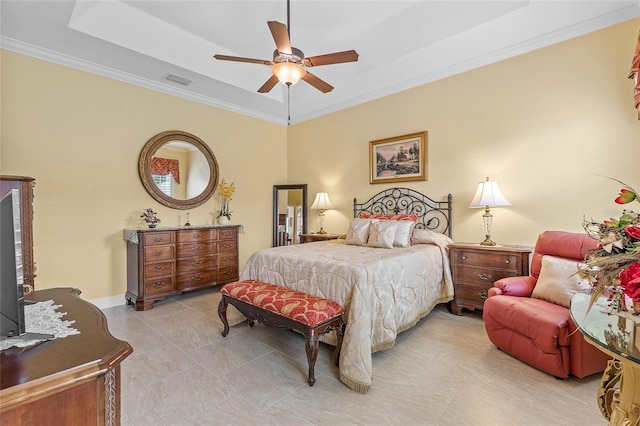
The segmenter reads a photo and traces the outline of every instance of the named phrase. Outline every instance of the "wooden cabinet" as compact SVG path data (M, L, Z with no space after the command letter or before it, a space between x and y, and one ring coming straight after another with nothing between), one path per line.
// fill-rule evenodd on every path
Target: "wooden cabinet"
M304 243L337 239L341 236L338 234L300 234L300 243Z
M127 304L134 303L137 311L151 309L154 302L176 293L190 291L238 280L238 234L239 226L204 226L200 227L125 230L125 238L127 242Z
M0 352L0 425L120 425L120 364L133 350L127 342L116 339L108 331L106 318L97 307L79 298L80 291L72 288L58 288L32 292L26 295L25 299L37 302L53 300L55 305L62 305L55 310L66 313L62 319L72 321L72 327L81 333L24 348L12 347Z
M22 260L23 278L23 287L25 292L32 291L35 286L35 264L33 254L33 230L32 226L33 220L33 188L35 185L35 181L32 177L16 176L0 176L0 198L5 196L10 190L15 189L19 191L20 205L21 233Z
M529 274L529 257L532 247L502 245L498 246L485 246L468 243L456 243L449 246L450 263L454 285L454 299L452 303L452 310L454 314L461 315L463 307L471 310L483 308L484 301L487 297L488 289L492 287L494 282L502 278L513 276L524 276Z

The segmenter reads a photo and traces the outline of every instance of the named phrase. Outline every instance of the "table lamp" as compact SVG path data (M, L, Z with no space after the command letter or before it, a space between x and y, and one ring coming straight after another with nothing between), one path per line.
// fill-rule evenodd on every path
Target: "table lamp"
M323 223L325 214L323 210L334 209L330 201L327 193L323 192L318 192L316 197L310 209L320 210L319 215L320 225L320 229L317 234L326 234L326 232L323 228Z
M469 207L472 208L485 208L485 213L483 214L483 218L485 233L485 240L480 243L480 245L495 246L495 242L491 240L490 232L493 215L490 212L490 207L507 206L511 205L502 194L496 181L490 181L488 176L485 181L479 183L474 197Z

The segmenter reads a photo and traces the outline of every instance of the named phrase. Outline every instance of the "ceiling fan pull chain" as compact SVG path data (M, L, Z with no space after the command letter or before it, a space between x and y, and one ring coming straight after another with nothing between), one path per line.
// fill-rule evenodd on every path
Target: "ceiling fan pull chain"
M290 85L288 85L287 88L287 104L288 108L287 113L287 124L289 127L290 123Z

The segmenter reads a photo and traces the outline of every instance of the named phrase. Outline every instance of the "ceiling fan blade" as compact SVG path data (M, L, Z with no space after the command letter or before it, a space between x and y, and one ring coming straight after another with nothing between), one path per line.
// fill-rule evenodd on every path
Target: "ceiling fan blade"
M268 93L278 82L278 78L273 75L258 89L258 93Z
M313 74L308 72L301 78L305 81L317 89L324 93L327 93L333 90L333 86L330 85Z
M305 66L309 67L349 62L354 62L358 60L359 54L354 50L345 51L322 55L305 58L303 62Z
M220 60L232 61L252 63L267 65L273 65L272 61L265 60L240 57L216 54L213 58Z
M292 54L290 40L286 25L283 24L276 21L267 21L268 25L270 29L274 40L277 47L278 52Z

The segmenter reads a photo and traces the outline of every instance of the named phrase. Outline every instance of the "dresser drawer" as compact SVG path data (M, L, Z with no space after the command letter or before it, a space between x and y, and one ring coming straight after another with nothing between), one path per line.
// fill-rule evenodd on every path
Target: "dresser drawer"
M218 255L218 266L221 267L236 266L238 262L237 258L237 254L233 253L222 253Z
M218 246L217 251L219 253L233 253L237 252L237 240L222 240L218 242Z
M145 294L149 296L155 296L167 293L170 294L174 292L174 281L173 277L163 277L147 280L146 279L144 287L145 289Z
M208 241L216 239L216 231L213 229L196 229L192 230L184 230L176 232L176 243L191 243L204 241Z
M236 227L232 227L234 228L220 228L216 231L218 231L218 239L231 239L236 238L238 232L238 228Z
M196 272L181 274L180 273L177 277L176 287L178 291L182 291L208 285L215 283L216 279L216 272L215 268L210 270L201 270Z
M180 274L186 272L197 271L199 270L216 268L216 255L210 255L208 256L200 256L182 259L177 261L177 273Z
M238 271L238 266L232 266L224 267L219 269L216 281L221 283L231 281L237 280L239 278Z
M452 260L453 266L462 265L466 267L473 266L480 266L486 269L493 269L510 270L516 272L521 271L520 259L521 257L515 253L486 251L485 252L461 250L457 250L453 253Z
M172 260L174 255L174 245L156 246L152 246L144 248L144 262L156 262Z
M181 244L177 245L177 259L196 256L204 256L214 254L214 245L209 242L202 242L204 243L199 243Z
M146 246L154 245L173 244L173 232L149 232L143 234L144 244Z
M144 267L144 276L147 278L163 276L168 275L168 276L173 275L174 271L174 263L170 261L168 262L163 262L146 264Z
M483 286L476 285L472 285L458 284L455 289L455 296L457 301L466 305L472 304L476 307L481 308L484 302L488 296L488 291L492 286L492 284L488 284Z

